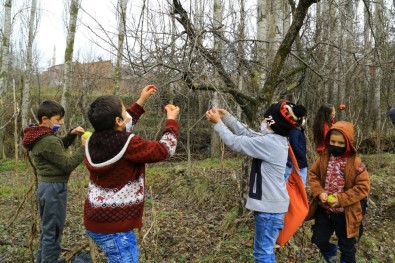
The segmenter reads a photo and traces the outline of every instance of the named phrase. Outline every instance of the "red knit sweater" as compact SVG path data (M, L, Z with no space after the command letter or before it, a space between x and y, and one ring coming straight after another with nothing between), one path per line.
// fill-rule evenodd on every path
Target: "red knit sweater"
M114 130L99 132L94 132L88 140L86 146L85 164L90 173L89 192L85 201L84 212L84 222L86 229L98 233L112 233L129 231L134 228L141 228L144 202L145 163L152 163L161 161L174 154L176 148L178 136L178 123L174 120L167 120L165 129L162 138L158 141L148 141L136 135L121 131ZM134 123L140 116L144 111L137 103L127 109L133 117Z

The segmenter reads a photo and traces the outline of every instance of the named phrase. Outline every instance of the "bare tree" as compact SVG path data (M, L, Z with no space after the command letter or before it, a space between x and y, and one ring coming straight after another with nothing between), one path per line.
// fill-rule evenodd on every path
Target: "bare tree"
M74 42L77 24L78 13L80 6L80 0L70 0L70 8L68 30L66 42L65 58L64 73L64 78L63 91L62 96L61 103L64 108L66 113L65 118L66 119L65 126L66 130L68 130L70 125L71 120L70 116L69 105L71 96L70 94L70 90L72 82L72 77L73 71L72 73L73 60Z
M30 94L31 80L33 72L33 43L35 36L35 28L36 16L37 0L31 0L30 16L29 20L28 39L26 61L25 81L22 94L22 101L21 105L22 117L22 128L27 127L28 118L28 114L30 106Z
M377 152L381 151L381 104L381 99L382 73L382 67L386 64L382 61L386 39L386 35L384 31L384 25L385 21L384 14L384 0L379 0L375 2L374 24L375 26L375 53L374 51L375 57L374 56L375 66L374 100L374 104L376 111L376 126L377 138L376 142Z
M8 83L8 68L10 60L9 53L10 55L10 47L11 25L11 16L12 0L6 0L4 3L4 16L3 33L1 49L1 58L0 81L0 140L0 153L3 159L6 159L4 148L4 130L6 123L5 114L6 107L4 99L7 91Z
M214 43L214 52L218 54L222 54L222 43L221 38L223 38L222 30L223 26L223 5L222 0L214 0L213 15L213 21ZM211 138L211 148L210 146L211 154L210 152L211 157L219 157L221 152L221 142L219 137L217 133L212 129ZM211 105L214 108L219 108L220 106L219 93L214 89ZM215 74L214 79L214 86L217 87L223 85L218 74Z
M124 46L123 48L124 43L126 27L126 14L127 0L118 0L117 8L118 24L118 36L117 57L116 64L114 72L115 74L115 89L114 93L119 95L120 84L122 76L122 64L123 52Z
M214 56L210 50L201 45L196 44L196 48L204 58L218 73L221 77L224 85L220 91L230 94L242 109L249 123L254 123L258 107L262 105L267 105L272 102L274 93L277 87L283 80L286 74L295 74L300 71L285 72L283 76L281 75L285 61L289 54L292 46L301 28L308 9L316 1L308 0L301 0L298 4L290 27L274 56L273 60L270 65L271 70L268 75L267 81L263 85L254 86L256 95L247 94L246 92L241 93L238 88L237 84L233 80L231 74L227 72L226 68L221 62L218 56ZM177 20L183 26L186 33L191 42L195 43L198 36L196 31L187 13L179 1L173 0L174 14ZM209 86L192 82L193 77L187 74L183 77L192 89L206 89L210 88L214 90L214 88ZM245 68L254 75L254 69L250 66L248 61L242 61Z

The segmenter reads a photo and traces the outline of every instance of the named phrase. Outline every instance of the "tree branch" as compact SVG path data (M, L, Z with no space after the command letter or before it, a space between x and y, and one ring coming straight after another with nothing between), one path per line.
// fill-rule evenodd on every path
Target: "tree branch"
M269 74L268 78L263 87L261 95L258 97L262 100L271 101L274 92L277 85L279 84L280 74L286 59L290 53L292 45L294 42L303 24L304 19L310 6L317 1L315 0L300 0L298 5L295 11L294 18L289 29L280 45L279 49L277 51L272 64L272 69Z

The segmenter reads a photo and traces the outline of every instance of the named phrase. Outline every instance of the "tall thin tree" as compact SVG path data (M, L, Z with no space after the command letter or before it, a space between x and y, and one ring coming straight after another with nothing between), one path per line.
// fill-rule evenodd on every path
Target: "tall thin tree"
M8 68L10 60L9 54L10 50L11 22L12 24L11 16L12 0L6 0L4 3L4 14L3 35L1 49L1 58L0 81L0 153L3 159L6 159L4 148L4 131L6 119L5 118L5 98L7 90L8 84Z
M37 10L37 0L31 0L30 16L29 21L28 37L27 50L26 59L25 82L23 87L22 98L21 110L22 116L22 128L27 127L28 118L28 114L30 106L30 88L33 71L33 43L35 36L36 8Z
M115 76L115 89L114 93L119 95L121 81L122 77L122 65L123 55L124 43L126 28L126 12L127 4L128 0L118 0L117 8L118 24L118 39L117 54L116 65L114 70Z
M71 117L70 119L71 113L69 107L70 100L71 96L70 91L72 83L72 73L74 44L75 37L77 25L77 21L80 4L80 0L70 0L70 6L69 21L67 33L66 46L65 53L64 78L63 91L61 101L66 113L65 116L65 121L65 127L67 131L70 126Z
M222 54L222 42L221 38L222 38L223 9L223 5L222 0L214 0L213 17L213 27L214 27L213 31L215 32L214 37L214 51L218 54ZM211 157L219 157L221 152L220 143L221 145L220 139L217 133L212 129L211 138L211 142L210 153ZM214 109L220 107L219 93L214 89L211 105ZM215 73L214 82L215 87L222 85L222 81L218 73Z

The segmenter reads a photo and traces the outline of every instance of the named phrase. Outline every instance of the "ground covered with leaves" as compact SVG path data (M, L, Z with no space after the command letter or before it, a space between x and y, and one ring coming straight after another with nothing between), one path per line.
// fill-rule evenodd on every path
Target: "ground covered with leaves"
M137 232L140 248L140 262L253 262L252 249L254 230L253 216L249 211L240 216L238 208L239 195L237 178L241 171L241 156L229 156L223 161L216 159L207 159L193 162L188 166L187 162L180 160L147 166L147 195L143 228ZM22 165L18 171L0 171L0 263L32 262L39 233L39 224L34 207L31 174L28 168ZM368 167L372 183L368 212L364 220L365 232L358 244L357 262L395 262L395 154L382 154L378 155L363 155L363 160ZM68 211L62 245L62 258L69 262L76 262L75 256L85 255L85 261L80 260L77 262L106 262L103 256L89 241L84 230L82 218L84 198L86 194L88 178L86 169L81 165L73 174L69 184ZM281 263L296 262L323 262L315 246L310 242L311 234L311 222L305 222L295 235L285 246L276 249L277 261ZM90 259L90 251L94 259Z

